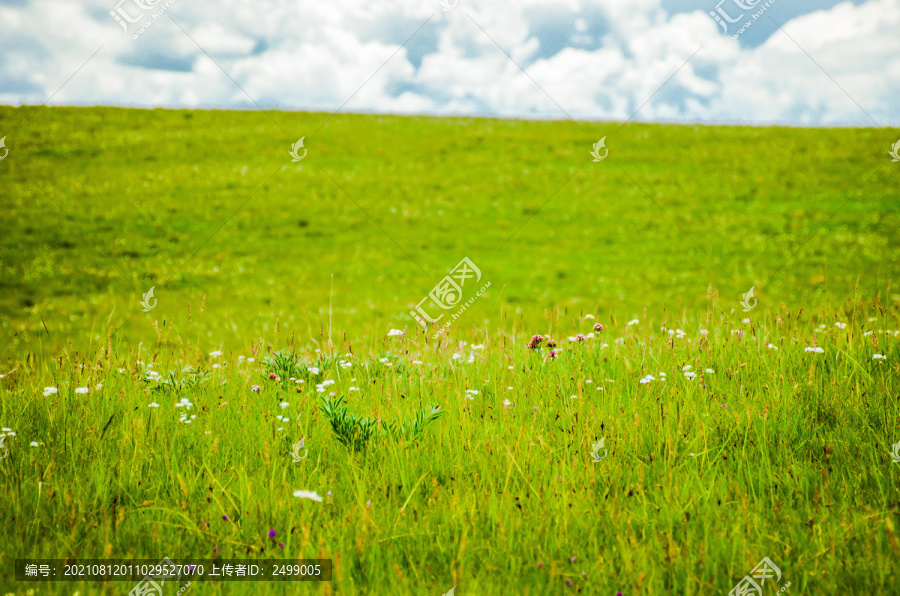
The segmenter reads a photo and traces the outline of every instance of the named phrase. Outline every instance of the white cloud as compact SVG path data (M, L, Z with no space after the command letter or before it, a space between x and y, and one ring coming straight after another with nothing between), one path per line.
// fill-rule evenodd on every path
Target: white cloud
M461 0L455 9L443 13L437 0L413 3L397 0L366 4L343 0L299 5L268 0L235 6L203 0L176 0L137 40L124 33L108 13L117 6L113 0L86 0L79 4L55 0L0 5L5 32L0 44L0 103L43 103L103 44L103 48L52 98L51 104L69 103L187 107L253 106L252 102L206 54L211 55L255 101L266 107L335 110L347 100L346 111L487 115L624 120L643 104L636 120L725 121L871 125L865 109L881 126L900 123L900 6L893 0L846 2L795 17L751 47L725 36L704 9L678 13L666 11L663 0L622 2L526 0L471 4ZM138 10L131 0L121 6L133 16ZM524 74L496 44L528 71ZM755 36L767 23L755 23ZM421 26L405 47L400 46Z

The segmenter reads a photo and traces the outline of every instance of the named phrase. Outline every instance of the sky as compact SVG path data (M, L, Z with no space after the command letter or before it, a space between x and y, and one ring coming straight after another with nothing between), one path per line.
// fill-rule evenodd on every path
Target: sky
M204 0L0 0L0 104L25 104L301 110L588 120L770 124L802 126L900 126L900 0L515 0L327 0L263 0L219 2Z

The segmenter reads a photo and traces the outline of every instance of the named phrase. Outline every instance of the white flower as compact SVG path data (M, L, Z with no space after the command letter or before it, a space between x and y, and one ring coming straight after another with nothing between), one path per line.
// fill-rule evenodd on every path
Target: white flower
M873 357L873 359L878 360L883 360L887 358L884 355L880 354L874 354Z
M388 332L387 337L403 336L404 332L400 330L394 329L392 329Z
M417 365L421 365L422 363L422 362L418 360L414 360L413 359L412 364Z
M626 326L629 326L639 324L639 320L637 319L635 319L626 323Z
M119 373L123 373L127 370L123 368L119 368L118 371Z
M657 379L651 375L647 375L640 380L640 383L643 384L649 383Z
M356 387L351 387L353 386L349 387L348 391L352 392L356 391L357 392L360 390Z
M472 345L471 348L473 350L482 350L484 349L484 345L482 344L478 344L476 345Z
M692 379L696 377L696 373L688 371L688 372L683 373L685 374L683 375L689 379Z
M241 355L239 356L238 357L238 361L242 361L245 360L245 356Z
M253 357L247 359L247 362L255 362L255 358L251 358Z
M465 392L469 394L476 395L478 395L480 391L472 389L467 389Z
M594 315L588 314L583 318L588 319L595 319Z
M505 400L502 402L504 406L510 406L511 404L512 403L508 400Z
M350 362L341 361L339 364L342 369L346 369L352 367L352 363Z
M75 389L75 393L80 394L84 394L88 393L89 389L88 387L81 387Z
M588 384L592 383L592 380L591 379L587 379L586 381L585 379L585 383L589 383Z
M388 358L384 357L385 358L380 358L379 361L380 362L384 364L389 364L389 362Z
M571 398L569 399L577 399L577 395L573 395L569 397Z
M317 494L317 493L313 491L298 490L293 493L293 497L305 498L314 500L322 503L322 497Z
M708 331L706 329L702 329L698 332L702 335L708 335Z
M601 349L604 349L609 347L609 345L605 343L604 343L601 345Z
M778 347L773 344L769 343L767 345L768 350L769 349L779 350L778 349Z
M212 366L213 369L217 369L222 368L222 365L218 363L217 363Z
M286 408L290 406L289 402L282 402L279 404L282 409Z
M11 432L12 429L7 427L3 427L0 431L4 432Z
M593 332L591 332L585 335L586 340L587 339L592 339L595 337Z
M35 441L32 441L30 444L30 446L34 447L38 447L39 445L39 443Z
M840 328L838 329L842 329L846 328L846 324L841 322L836 322L834 326Z
M212 357L215 358L222 355L224 353L221 351L214 351L209 354L211 358Z
M824 352L823 348L819 347L807 347L803 349L805 350L803 351L808 352L822 353Z
M750 323L751 321L751 319L750 318L749 318L742 319L742 322L745 323Z
M12 437L16 436L16 432L12 431L8 431L8 436L12 436Z
M320 373L320 369L317 367L312 366L314 367L309 367L309 372L313 375L319 375Z
M180 402L176 403L175 406L177 408L181 407L185 407L189 410L193 405L189 400L188 398L182 398Z
M324 387L326 386L335 384L335 381L333 380L328 379L321 382L320 385Z
M706 373L713 374L716 372L714 370L710 368L706 368L704 372Z
M452 360L457 360L463 357L460 354L456 353L455 352L452 356Z
M45 387L44 389L43 396L47 396L58 393L58 389L55 387Z
M155 402L152 402L147 406L153 408L158 408L159 406L159 404Z
M683 365L682 371L687 371L692 369L692 366L690 365L685 365L684 367Z

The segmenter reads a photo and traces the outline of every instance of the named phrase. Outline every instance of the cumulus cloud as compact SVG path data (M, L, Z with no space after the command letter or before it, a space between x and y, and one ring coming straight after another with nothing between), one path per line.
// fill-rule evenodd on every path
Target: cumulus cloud
M348 0L297 4L271 0L233 5L202 0L84 0L78 4L57 0L0 0L0 18L5 30L0 42L0 103L49 103L190 107L270 107L313 110L343 110L406 113L489 115L514 117L711 122L727 121L821 125L897 125L900 119L900 7L895 0L794 0L743 0L722 5L726 14L743 17L725 33L711 16L719 0L633 0L627 3L608 0L499 0L489 4L460 1L446 12L438 1L418 2L391 0L362 4ZM736 40L731 35L756 12L761 14ZM126 33L109 12L128 22Z

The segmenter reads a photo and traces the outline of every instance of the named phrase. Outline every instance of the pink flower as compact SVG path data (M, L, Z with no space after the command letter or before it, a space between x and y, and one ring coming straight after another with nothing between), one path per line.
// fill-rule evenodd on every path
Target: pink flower
M552 359L553 359L557 358L557 354L558 355L556 350L552 350L548 353L548 357Z
M529 349L537 349L544 340L543 336L539 335L534 335L528 345Z
M252 391L255 392L259 393L261 389L261 386L259 385L252 385Z
M601 332L604 330L604 326L600 323L596 323L593 327L593 331L597 332Z

